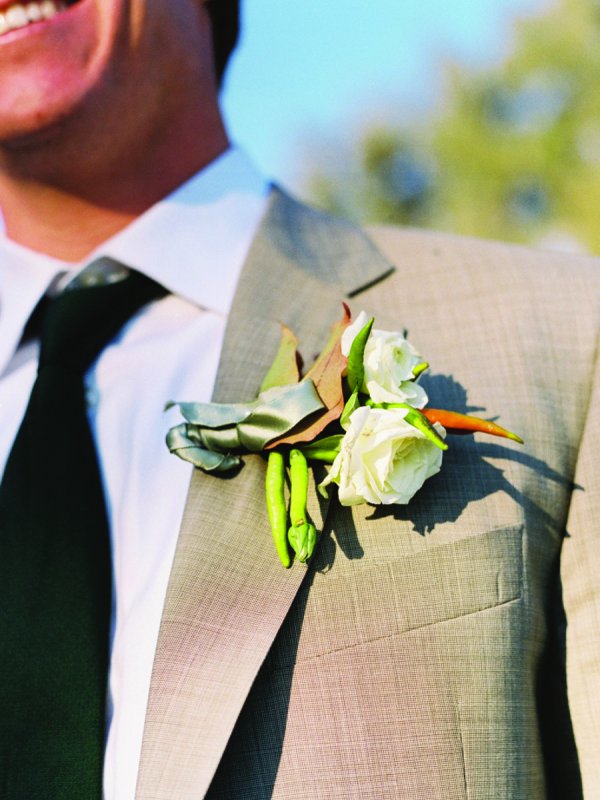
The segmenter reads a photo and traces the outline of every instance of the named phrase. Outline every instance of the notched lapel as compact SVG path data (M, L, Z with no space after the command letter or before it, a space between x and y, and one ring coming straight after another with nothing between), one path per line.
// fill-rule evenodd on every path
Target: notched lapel
M259 456L248 456L241 471L230 479L194 472L165 602L151 684L136 797L140 800L196 800L206 792L255 677L287 613L307 570L297 563L289 571L280 566L272 543L264 499L265 460ZM330 325L340 316L343 296L389 272L389 265L355 229L307 210L275 189L266 216L247 259L231 311L214 396L218 402L253 399L278 347L280 320L290 326L298 336L301 350L309 363L325 343ZM317 528L322 530L327 504L311 486L309 509Z

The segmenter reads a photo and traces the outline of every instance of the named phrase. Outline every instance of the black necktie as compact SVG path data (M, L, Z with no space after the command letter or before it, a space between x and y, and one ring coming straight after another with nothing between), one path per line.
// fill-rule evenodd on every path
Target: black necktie
M0 485L0 797L14 800L101 798L112 579L109 534L102 481L87 416L83 374L136 310L165 293L161 287L141 274L121 269L116 282L85 288L68 288L50 304L43 321L38 375ZM116 265L96 262L88 275Z

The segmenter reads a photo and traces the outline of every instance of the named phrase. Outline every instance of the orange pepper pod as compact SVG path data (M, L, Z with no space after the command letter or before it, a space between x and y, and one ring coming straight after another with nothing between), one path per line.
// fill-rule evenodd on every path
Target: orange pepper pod
M523 440L516 434L505 429L493 422L472 416L441 409L424 408L421 412L428 420L431 423L439 422L450 434L463 434L479 432L485 433L510 439L519 443L523 444Z

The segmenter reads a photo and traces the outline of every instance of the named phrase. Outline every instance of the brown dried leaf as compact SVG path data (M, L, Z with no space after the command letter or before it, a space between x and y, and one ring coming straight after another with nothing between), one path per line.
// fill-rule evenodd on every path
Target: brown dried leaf
M347 366L347 359L341 352L341 338L344 331L351 321L350 311L347 305L343 303L344 317L333 325L329 339L325 347L305 377L305 379L312 379L321 398L328 408L332 408L339 400L341 393L341 377Z
M340 417L344 404L342 377L347 365L347 359L341 352L341 337L344 331L351 321L350 311L344 302L344 316L332 326L330 337L325 347L303 380L311 379L314 383L318 393L326 408L324 412L315 419L302 423L289 434L268 444L267 449L283 444L294 444L300 442L309 442L316 438L328 424Z
M312 422L302 422L287 435L271 442L265 446L265 450L269 450L282 444L293 445L300 443L307 443L314 440L329 424L339 418L343 410L344 404L343 396L341 401L334 407L323 412Z

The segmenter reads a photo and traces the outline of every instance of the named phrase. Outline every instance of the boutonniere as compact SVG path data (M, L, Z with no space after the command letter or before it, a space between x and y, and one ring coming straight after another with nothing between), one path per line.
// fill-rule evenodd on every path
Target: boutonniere
M297 560L305 563L311 556L318 537L307 512L308 473L311 460L331 465L327 476L318 486L325 496L331 483L337 485L340 504L407 504L427 479L440 470L447 434L483 432L523 443L519 436L487 420L446 410L427 408L428 397L417 380L429 366L402 333L378 330L363 311L353 322L346 304L343 317L333 327L324 350L303 377L300 372L296 337L290 329L283 325L279 349L254 401L232 404L182 402L167 405L177 405L186 421L170 429L166 441L171 452L207 472L222 474L241 467L243 454L254 453L267 457L266 502L276 550L284 567L292 566L292 550ZM289 504L285 496L289 480Z

